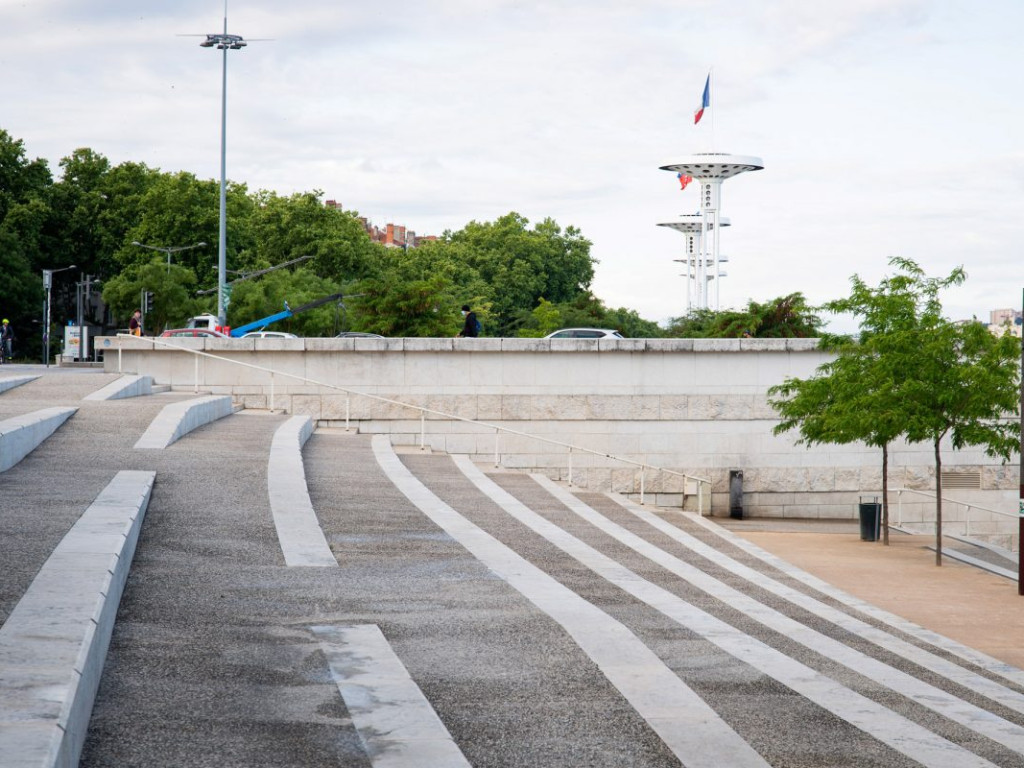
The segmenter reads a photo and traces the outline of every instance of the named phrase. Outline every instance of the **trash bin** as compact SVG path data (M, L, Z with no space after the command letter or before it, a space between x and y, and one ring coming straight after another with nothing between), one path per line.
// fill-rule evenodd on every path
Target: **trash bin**
M729 491L730 517L734 519L743 519L744 514L743 505L743 474L742 470L730 470L729 475Z
M861 496L859 502L860 538L864 541L878 541L881 525L881 506L877 497Z

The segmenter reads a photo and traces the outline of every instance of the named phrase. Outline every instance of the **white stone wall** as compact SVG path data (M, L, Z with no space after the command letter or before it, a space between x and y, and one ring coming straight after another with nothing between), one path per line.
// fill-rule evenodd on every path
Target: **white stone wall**
M808 377L828 358L813 340L675 340L357 339L304 339L172 340L178 345L222 356L233 363L156 346L145 340L116 340L104 349L106 370L146 374L171 388L228 394L247 408L273 408L312 417L325 426L350 427L392 435L394 442L494 460L496 426L711 480L713 513L728 514L728 470L743 470L745 513L752 516L855 518L859 496L881 493L880 451L862 445L805 447L795 444L796 434L772 435L776 420L766 400L767 389L789 377ZM638 468L611 458L573 451L571 472L574 485L632 493L646 492L663 501L695 506L692 490L681 478ZM980 504L1016 511L1017 464L1004 467L978 452L945 448L944 469L981 469L981 489L957 492ZM503 433L496 438L500 464L569 478L569 448L520 435ZM934 488L931 446L898 444L891 447L890 487ZM949 505L947 519L955 523L958 507ZM409 405L429 409L423 420Z

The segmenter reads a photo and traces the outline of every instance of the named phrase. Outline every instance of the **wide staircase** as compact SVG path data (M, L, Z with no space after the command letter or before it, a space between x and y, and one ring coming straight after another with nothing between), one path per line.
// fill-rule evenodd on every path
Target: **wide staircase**
M704 518L637 505L614 495L575 492L544 477L493 469L462 458L393 448L385 437L313 428L301 418L249 411L196 417L199 394L163 393L116 399L85 399L119 385L118 376L56 372L18 382L0 394L0 448L10 455L17 428L56 408L76 409L0 477L0 765L20 766L480 766L824 766L1024 766L1024 672L875 609L795 569ZM170 418L187 425L163 441Z

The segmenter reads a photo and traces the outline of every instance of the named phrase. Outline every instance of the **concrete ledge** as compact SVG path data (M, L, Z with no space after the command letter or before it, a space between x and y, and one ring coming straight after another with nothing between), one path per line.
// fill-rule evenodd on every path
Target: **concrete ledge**
M210 396L166 405L147 430L135 445L135 449L164 449L191 431L201 426L233 413L232 400L230 396Z
M288 566L338 567L338 563L327 542L312 505L306 484L301 449L313 432L312 419L308 416L294 416L276 431L271 447L267 476L270 507L285 561Z
M0 422L0 472L5 471L18 463L62 425L68 418L76 412L78 408L54 407L11 418Z
M17 377L11 377L0 379L0 393L1 393L22 385L39 378L38 376L21 376Z
M150 395L153 391L153 380L151 376L131 375L125 375L100 389L84 397L83 400L92 401L99 401L119 399Z
M0 762L7 768L72 768L78 764L119 604L155 478L155 472L125 471L118 473L57 546L0 630Z

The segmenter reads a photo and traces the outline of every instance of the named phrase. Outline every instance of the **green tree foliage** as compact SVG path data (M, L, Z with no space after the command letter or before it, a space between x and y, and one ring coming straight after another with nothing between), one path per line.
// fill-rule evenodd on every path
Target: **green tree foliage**
M959 324L943 321L929 327L919 340L915 359L918 367L906 385L906 397L911 406L906 428L907 438L914 442L931 442L935 459L936 523L936 564L941 565L942 548L942 464L940 443L947 435L955 450L970 446L981 447L987 455L1007 461L1020 445L1020 424L1016 418L1007 418L1019 406L1020 386L1020 340L1010 335L994 336L985 325L975 321Z
M821 334L822 322L799 291L764 303L750 300L745 310L725 310L719 311L704 309L693 310L688 315L671 319L665 335L676 338L739 338L748 330L756 338L814 338Z
M811 379L789 379L769 391L769 401L782 417L775 433L798 428L802 444L863 442L882 449L883 491L883 531L888 544L888 446L901 436L912 442L931 441L935 450L937 542L937 562L941 562L941 439L949 433L955 448L978 444L991 454L1007 458L1019 441L1019 427L1001 417L1014 410L1019 391L1019 342L1011 337L996 338L979 324L956 325L942 317L939 291L966 279L960 267L944 278L928 278L917 264L907 259L892 259L899 272L872 288L855 275L850 296L824 305L828 311L854 314L861 322L859 338L825 337L823 344L837 356L819 368Z
M563 230L554 220L546 219L531 229L526 218L512 212L492 222L471 222L458 232L446 232L438 243L431 246L460 267L453 277L461 288L460 293L467 298L478 296L490 306L489 326L493 335L511 335L523 321L523 314L534 310L542 297L556 304L568 302L587 291L594 275L594 261L590 255L590 244L575 227Z
M363 226L353 213L340 211L324 206L320 199L321 192L298 193L288 197L282 197L270 192L260 192L256 197L256 205L252 222L252 233L257 246L258 263L263 266L281 263L305 256L315 257L305 266L321 277L348 280L355 280L370 274L374 262L379 256L381 246L372 243L366 234Z
M41 271L46 266L45 235L50 210L46 195L52 179L45 160L28 160L22 140L14 140L5 130L0 130L0 272L2 276L0 313L10 320L15 331L18 350L41 349L41 327L39 311L43 295Z
M457 268L446 250L429 247L412 249L407 253L397 249L386 249L379 260L374 276L361 281L358 286L359 299L353 301L355 329L390 336L452 337L462 328L458 309L464 301L452 277ZM480 320L486 323L486 315L481 311Z
M194 295L196 278L192 270L175 264L168 269L165 258L150 253L150 261L142 266L135 265L105 282L102 293L102 297L119 328L126 329L130 318L136 308L142 308L142 292L153 292L153 311L145 316L145 335L157 335L167 327L183 327L188 319L201 311L203 305Z
M317 276L313 270L299 267L293 270L283 269L267 274L259 279L240 282L235 285L230 306L230 319L233 327L239 327L283 311L286 304L294 311L303 305L340 292L336 282ZM337 333L340 321L340 308L335 301L300 313L267 327L274 330L283 330L302 336L332 336Z
M537 307L531 311L518 313L515 322L517 337L542 337L558 329L574 327L596 327L617 330L625 336L631 338L655 338L663 336L663 330L654 322L645 320L634 311L624 308L611 309L606 307L601 300L586 290L570 301L554 304L542 298Z

